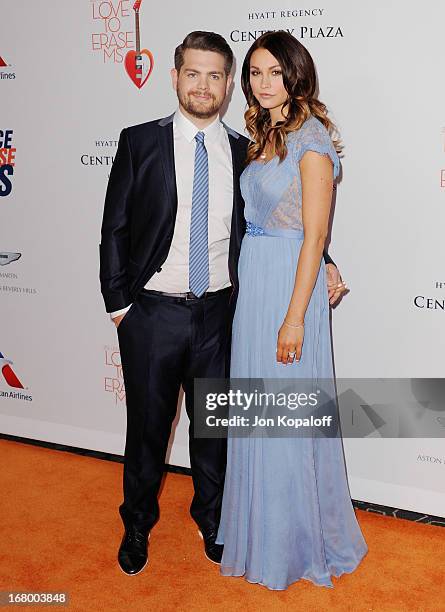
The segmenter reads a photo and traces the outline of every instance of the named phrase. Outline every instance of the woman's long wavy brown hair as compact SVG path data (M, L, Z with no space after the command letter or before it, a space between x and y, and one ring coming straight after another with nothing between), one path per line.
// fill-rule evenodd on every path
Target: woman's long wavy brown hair
M312 57L304 46L288 32L281 31L263 33L252 45L248 51L242 66L241 85L248 104L248 108L245 113L246 128L253 140L248 149L247 163L258 158L264 149L268 139L270 139L279 158L282 162L287 154L287 134L300 128L311 115L316 117L327 129L331 135L336 133L336 128L327 115L327 108L316 96L317 79L315 67ZM284 122L275 127L271 126L269 111L262 108L254 96L250 83L250 62L252 54L259 48L263 48L269 51L276 59L281 67L284 86L288 94L288 98L282 108L286 110L287 116ZM341 148L339 141L333 139L334 145L339 152Z

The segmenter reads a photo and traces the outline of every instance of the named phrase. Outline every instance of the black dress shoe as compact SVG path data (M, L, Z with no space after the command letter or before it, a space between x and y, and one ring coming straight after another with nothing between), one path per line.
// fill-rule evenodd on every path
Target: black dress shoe
M223 545L217 544L215 542L217 535L217 530L211 528L209 529L200 529L198 532L201 537L204 541L205 557L206 555L207 559L216 564L220 564L221 562L223 551Z
M149 532L140 531L134 527L126 529L119 549L118 558L119 565L123 572L129 575L135 575L142 571L148 562L148 544Z

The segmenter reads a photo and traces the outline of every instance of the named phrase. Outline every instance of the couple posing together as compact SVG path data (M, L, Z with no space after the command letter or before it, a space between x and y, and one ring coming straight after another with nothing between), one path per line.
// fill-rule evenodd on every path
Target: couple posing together
M241 85L247 101L246 124L252 142L222 123L218 114L232 85L233 53L224 38L212 32L191 32L176 49L171 79L180 104L172 116L122 129L106 195L100 245L100 279L105 305L117 327L126 392L127 424L123 481L124 500L119 509L125 530L118 554L119 565L126 574L138 574L148 562L148 537L159 516L158 496L169 437L182 384L190 423L189 446L194 495L190 510L203 539L206 558L220 565L223 576L241 576L272 589L283 589L301 578L332 588L331 578L354 570L368 550L355 517L348 488L341 438L306 437L209 439L194 437L194 378L333 378L328 307L346 290L337 269L325 250L334 180L339 173L339 160L330 133L333 127L324 106L316 97L316 75L313 60L303 45L286 32L265 33L250 48L242 65Z

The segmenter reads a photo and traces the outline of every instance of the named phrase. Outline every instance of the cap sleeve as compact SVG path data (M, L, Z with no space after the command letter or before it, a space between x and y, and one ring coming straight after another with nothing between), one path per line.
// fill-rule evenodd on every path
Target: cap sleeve
M333 163L333 178L336 179L338 177L340 169L340 161L328 131L322 123L317 118L311 118L296 134L300 131L299 137L294 139L294 158L297 163L301 160L304 154L308 151L313 151L323 155L328 155Z

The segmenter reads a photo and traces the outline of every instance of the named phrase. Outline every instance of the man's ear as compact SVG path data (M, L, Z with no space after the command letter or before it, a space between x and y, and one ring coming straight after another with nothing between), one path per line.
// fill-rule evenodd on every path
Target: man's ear
M226 89L226 95L228 94L233 81L233 79L232 74L229 74L227 78Z
M172 86L174 91L177 91L178 75L178 71L174 68L172 68L170 73L171 75L172 82Z

